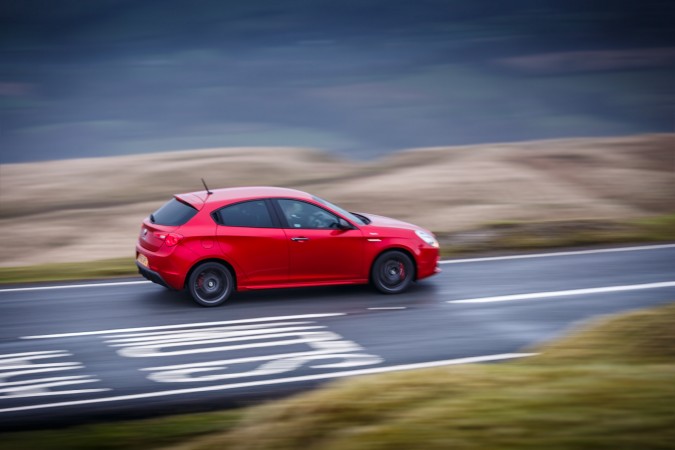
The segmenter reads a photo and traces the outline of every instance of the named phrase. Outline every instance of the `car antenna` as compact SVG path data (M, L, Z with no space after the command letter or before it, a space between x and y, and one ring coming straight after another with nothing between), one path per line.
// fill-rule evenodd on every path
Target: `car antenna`
M213 194L213 192L209 190L205 181L202 177L201 180L207 193L207 195L209 195Z

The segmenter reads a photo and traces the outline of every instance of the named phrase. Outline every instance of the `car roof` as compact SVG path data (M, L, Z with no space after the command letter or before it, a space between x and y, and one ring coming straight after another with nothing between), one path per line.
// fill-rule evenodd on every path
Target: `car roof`
M193 204L198 202L203 204L204 202L213 203L228 203L231 201L252 199L259 198L289 198L311 199L311 195L305 192L293 189L277 187L255 186L250 187L240 187L217 189L213 189L211 195L207 195L205 190L176 195L176 197Z

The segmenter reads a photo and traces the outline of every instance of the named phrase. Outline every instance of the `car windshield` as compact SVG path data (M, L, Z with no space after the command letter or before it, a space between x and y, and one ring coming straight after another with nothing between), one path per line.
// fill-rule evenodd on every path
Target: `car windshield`
M328 207L354 222L360 225L365 225L368 223L366 218L362 216L358 216L348 211L344 210L344 209L325 200L315 196L311 197L316 201Z

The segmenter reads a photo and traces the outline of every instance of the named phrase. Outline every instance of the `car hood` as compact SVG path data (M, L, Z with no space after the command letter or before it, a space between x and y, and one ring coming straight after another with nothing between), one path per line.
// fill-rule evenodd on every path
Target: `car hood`
M400 228L412 230L428 231L423 228L416 225L405 222L395 219L387 217L364 213L358 213L364 216L371 220L370 226L385 227L396 228Z

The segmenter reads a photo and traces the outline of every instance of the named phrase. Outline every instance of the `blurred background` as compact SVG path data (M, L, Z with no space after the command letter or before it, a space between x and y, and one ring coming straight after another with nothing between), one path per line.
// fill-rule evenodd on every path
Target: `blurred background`
M387 215L418 224L440 234L445 252L675 239L675 133L675 2L663 0L628 1L616 0L406 1L378 0L196 1L168 0L16 0L0 2L0 246L0 267L124 258L128 266L142 219L176 193L202 190L201 177L213 188L243 185L278 185L310 191L352 210ZM658 216L657 230L626 221ZM106 234L90 233L105 222Z
M675 3L667 0L626 1L622 0L529 0L489 1L428 0L412 2L392 0L254 0L250 1L114 0L7 0L0 3L0 163L6 163L227 146L294 146L319 148L352 159L370 159L398 149L563 137L623 135L674 131Z

